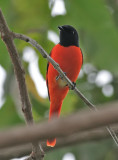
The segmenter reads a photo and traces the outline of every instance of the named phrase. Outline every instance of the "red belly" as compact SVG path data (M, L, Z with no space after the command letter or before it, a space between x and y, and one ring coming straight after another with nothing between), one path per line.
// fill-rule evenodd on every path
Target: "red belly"
M82 56L81 49L78 47L74 46L64 47L59 44L52 49L51 56L60 66L61 69L65 72L69 79L73 82L75 82L79 74L82 64ZM56 82L56 78L59 74L58 73L51 64L49 64L48 73L48 85L50 96L50 100L51 100L56 98L55 95L61 98L62 99L64 98L68 91L68 87L60 87L60 86L57 80Z

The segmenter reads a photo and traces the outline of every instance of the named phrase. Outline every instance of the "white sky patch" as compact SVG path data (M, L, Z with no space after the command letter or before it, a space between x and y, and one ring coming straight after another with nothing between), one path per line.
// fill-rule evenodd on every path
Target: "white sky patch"
M49 6L50 5L51 6L53 2L52 12L51 10L51 16L56 17L54 16L61 15L65 15L66 14L66 10L64 0L56 0L54 1L50 0Z
M75 156L73 156L75 155L71 153L67 153L63 156L62 160L76 160Z
M28 68L30 75L32 78L34 82L38 93L41 97L46 98L47 98L48 95L47 90L46 82L40 72L38 65L38 57L35 52L31 47L26 47L23 52L23 59L28 62L29 62L29 66Z
M103 85L102 92L106 97L111 97L114 93L114 89L112 85L110 84L108 84L104 86Z
M111 82L112 82L113 78L112 74L108 71L106 70L102 70L100 71L99 71L96 77L96 78L95 82L98 87L101 87Z
M36 61L30 63L29 68L29 72L34 82L38 92L40 96L43 96L41 97L46 98L48 96L47 93L46 81L43 79L43 77L40 72L38 66L38 59L34 60Z
M93 83L91 84L95 83L96 77L97 74L94 72L91 73L87 75L89 76L87 78L89 83Z
M23 60L30 63L36 60L37 58L38 60L38 58L34 50L30 47L25 47L23 51Z
M48 39L54 43L56 44L59 43L59 37L55 32L50 30L49 32L48 30Z
M4 89L3 88L4 82L6 78L6 72L4 68L0 65L0 108L1 108L5 101L5 99L3 99Z
M79 74L78 79L83 77L84 75L83 69L81 69Z
M94 71L96 71L96 69L92 64L88 63L87 63L83 65L83 69L84 73L89 74Z

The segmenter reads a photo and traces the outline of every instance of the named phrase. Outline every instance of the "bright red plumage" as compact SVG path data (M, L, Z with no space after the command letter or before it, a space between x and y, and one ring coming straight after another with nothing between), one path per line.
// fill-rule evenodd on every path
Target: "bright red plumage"
M71 46L65 47L59 44L58 44L52 49L51 53L51 57L59 64L61 69L65 72L68 78L73 82L75 82L76 81L78 76L83 62L83 58L82 53L80 48L76 46ZM50 120L53 115L59 116L63 100L68 92L69 88L68 87L60 78L57 80L56 79L59 75L59 74L49 62L46 78L48 87L48 88L50 100L50 109L49 118ZM56 139L52 140L48 140L47 143L48 146L52 146L53 147L56 143Z

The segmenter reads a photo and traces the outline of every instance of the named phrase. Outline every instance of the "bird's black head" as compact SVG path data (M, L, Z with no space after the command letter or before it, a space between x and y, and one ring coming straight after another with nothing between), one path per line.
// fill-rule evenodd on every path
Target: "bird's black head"
M79 46L79 41L78 34L76 30L76 29L69 25L62 25L64 26L60 26L58 27L60 31L60 44L63 46L67 46L65 47L69 46L73 46L71 45L78 46Z

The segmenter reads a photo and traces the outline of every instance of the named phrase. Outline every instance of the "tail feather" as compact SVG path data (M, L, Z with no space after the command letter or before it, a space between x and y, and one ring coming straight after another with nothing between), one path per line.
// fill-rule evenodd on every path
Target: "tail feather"
M50 107L49 120L50 120L54 118L59 117L61 109L62 103L62 102L58 104L52 103L51 102Z
M54 147L56 144L56 138L52 139L47 140L47 146Z
M59 117L61 109L62 103L62 101L60 104L56 105L55 103L51 103L50 107L49 120L53 119L54 118ZM56 138L52 139L48 139L47 142L47 146L54 147L56 144Z

